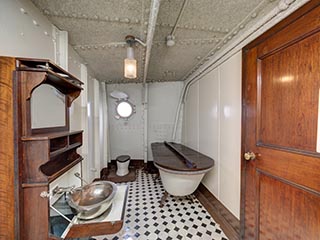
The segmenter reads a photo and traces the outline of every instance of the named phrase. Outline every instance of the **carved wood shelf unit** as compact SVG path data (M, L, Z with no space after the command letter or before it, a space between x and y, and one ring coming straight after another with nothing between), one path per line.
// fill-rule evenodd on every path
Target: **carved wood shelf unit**
M0 220L9 222L3 224L0 222L0 230L8 232L3 236L7 239L33 240L38 239L60 239L64 237L51 235L50 214L51 199L49 195L51 183L83 160L82 156L77 153L77 149L82 146L82 131L69 131L69 108L74 100L80 95L83 83L74 76L48 60L6 57L0 57L0 90L4 91L5 95L1 94L1 101L6 100L5 104L7 115L2 112L0 120L8 125L8 130L1 124L0 128L2 137L7 133L8 145L1 141L8 150L8 154L0 154L4 157L3 164L4 168L9 170L4 183L0 183L1 189L8 185L6 189L8 199L0 192L0 209L7 209L0 214ZM31 99L34 90L46 83L63 94L63 109L65 109L65 124L61 125L33 128ZM123 222L123 216L114 225L110 222L94 222L86 223L78 222L69 227L69 233L65 237L80 237L101 234L115 233L121 229ZM126 193L122 197L125 203ZM49 112L52 106L47 106ZM0 177L3 178L0 167ZM124 211L124 203L121 209ZM73 223L78 219L74 218Z

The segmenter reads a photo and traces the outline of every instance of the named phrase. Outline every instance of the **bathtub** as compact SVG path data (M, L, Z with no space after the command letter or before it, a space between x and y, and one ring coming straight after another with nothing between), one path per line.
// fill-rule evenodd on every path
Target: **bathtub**
M205 174L213 168L214 164L214 160L211 158L188 147L178 143L170 142L159 142L151 144L154 161L154 165L159 169L160 175L165 191L160 203L160 207L163 206L168 194L175 196L186 196L192 194L196 190Z
M155 166L159 169L160 175L164 188L170 195L177 196L186 196L192 194L197 188L205 174L213 168L213 167L204 170L194 171L180 171L168 169L162 167L155 163Z

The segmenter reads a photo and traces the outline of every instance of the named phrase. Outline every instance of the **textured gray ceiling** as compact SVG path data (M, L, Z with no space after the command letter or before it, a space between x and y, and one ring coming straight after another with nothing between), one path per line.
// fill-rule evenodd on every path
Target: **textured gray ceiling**
M162 0L157 20L147 77L147 81L176 81L183 80L194 70L210 58L230 41L240 35L243 30L265 15L278 4L280 0L188 0L174 35L176 44L170 48L166 46L165 38L172 30L183 4L183 0ZM126 35L133 35L145 41L146 40L151 0L54 0L31 0L60 30L68 31L70 42L75 50L88 64L99 80L111 83L120 82L133 82L123 78L123 61L126 56L126 51L124 40ZM138 44L135 48L135 56L138 62L138 77L135 81L142 81L143 77L145 48Z

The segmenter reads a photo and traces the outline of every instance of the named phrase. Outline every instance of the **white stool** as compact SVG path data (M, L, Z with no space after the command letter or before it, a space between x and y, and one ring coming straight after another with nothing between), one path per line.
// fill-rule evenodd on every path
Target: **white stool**
M116 175L120 176L124 176L128 174L129 172L128 166L129 168L130 159L131 159L129 155L121 155L116 158L117 164L117 170Z

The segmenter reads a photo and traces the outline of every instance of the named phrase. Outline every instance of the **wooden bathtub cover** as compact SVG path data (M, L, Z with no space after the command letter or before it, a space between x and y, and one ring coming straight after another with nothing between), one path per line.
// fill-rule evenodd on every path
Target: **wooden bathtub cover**
M214 165L214 160L211 158L199 152L180 144L172 142L168 143L164 142L151 143L152 154L153 153L154 162L161 167L163 167L171 170L184 171L195 171L204 170L210 168Z

